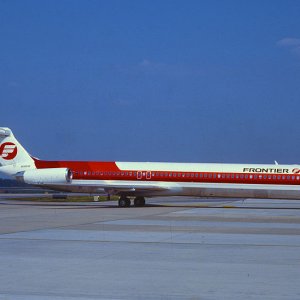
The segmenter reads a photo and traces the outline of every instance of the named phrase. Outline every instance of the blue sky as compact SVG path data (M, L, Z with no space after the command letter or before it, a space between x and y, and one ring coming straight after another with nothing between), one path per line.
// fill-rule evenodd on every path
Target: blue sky
M300 1L132 1L79 1L73 0L31 1L1 0L0 5L0 78L1 126L11 127L18 139L32 155L45 159L153 161L256 163L272 163L275 158L281 163L300 163L299 117L300 113Z

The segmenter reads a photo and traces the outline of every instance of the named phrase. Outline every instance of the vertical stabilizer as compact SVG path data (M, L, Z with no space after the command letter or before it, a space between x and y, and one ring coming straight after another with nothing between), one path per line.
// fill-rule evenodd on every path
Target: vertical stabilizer
M15 174L16 172L31 168L35 168L34 162L32 158L22 146L16 139L10 129L5 127L0 127L0 171L9 175Z

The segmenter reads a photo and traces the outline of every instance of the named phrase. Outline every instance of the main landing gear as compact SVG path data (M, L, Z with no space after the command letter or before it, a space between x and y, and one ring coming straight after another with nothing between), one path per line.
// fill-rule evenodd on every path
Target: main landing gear
M129 198L127 197L125 197L121 196L118 203L119 207L130 207L131 202Z
M131 203L131 199L125 196L121 196L118 202L119 207L123 207L122 208L126 207L130 207ZM145 206L145 198L143 197L138 197L134 198L134 206L137 207L141 207Z

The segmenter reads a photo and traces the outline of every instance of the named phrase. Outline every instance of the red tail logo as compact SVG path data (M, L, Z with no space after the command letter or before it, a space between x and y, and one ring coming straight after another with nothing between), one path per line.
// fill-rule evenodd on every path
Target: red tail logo
M0 146L0 154L1 158L5 159L6 160L11 160L15 158L17 154L17 147L14 143L8 142L4 143Z

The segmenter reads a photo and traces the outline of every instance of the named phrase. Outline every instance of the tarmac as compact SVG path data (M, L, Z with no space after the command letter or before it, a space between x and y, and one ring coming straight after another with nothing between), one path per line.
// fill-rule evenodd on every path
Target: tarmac
M116 202L64 203L33 202L21 200L10 200L4 195L0 195L0 299L57 300L82 299L257 299L300 299L300 201L261 199L218 199L164 198L148 199L146 207L140 208L117 208Z

